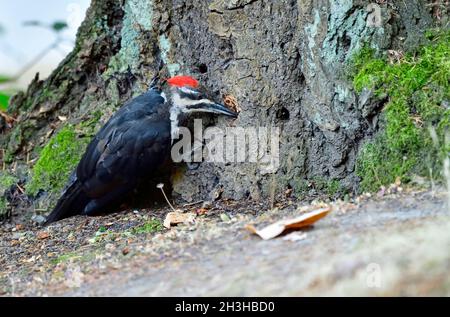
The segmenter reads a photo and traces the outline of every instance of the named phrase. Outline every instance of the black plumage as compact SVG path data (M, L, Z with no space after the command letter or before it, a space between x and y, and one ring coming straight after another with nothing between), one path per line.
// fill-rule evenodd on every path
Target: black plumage
M111 205L119 203L125 195L134 189L142 179L148 178L165 163L170 153L171 133L168 105L158 89L154 88L128 102L103 126L88 146L69 183L51 214L47 218L46 224L78 214L87 215L94 215L105 212Z
M172 133L181 126L185 126L190 113L208 113L236 118L238 114L224 106L204 97L202 93L198 90L199 84L197 80L189 76L180 75L164 80L161 86L157 77L152 81L150 90L128 102L103 126L88 146L76 169L72 174L67 185L54 209L47 218L46 224L78 214L90 216L113 211L124 200L128 193L136 189L142 180L153 180L167 171L167 164L170 160ZM157 87L164 87L164 92ZM170 98L165 98L165 91Z

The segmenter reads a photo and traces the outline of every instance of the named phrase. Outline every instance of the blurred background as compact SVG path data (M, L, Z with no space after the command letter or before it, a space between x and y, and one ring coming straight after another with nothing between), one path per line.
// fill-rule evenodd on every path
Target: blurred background
M20 90L25 89L38 71L41 79L46 78L51 72L72 49L74 45L77 30L84 17L91 0L41 0L37 1L23 0L0 0L0 110L5 110L11 95Z

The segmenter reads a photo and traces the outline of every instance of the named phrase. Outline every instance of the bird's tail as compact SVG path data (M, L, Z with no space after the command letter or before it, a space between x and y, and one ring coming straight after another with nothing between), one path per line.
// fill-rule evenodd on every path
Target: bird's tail
M53 222L76 215L81 214L89 199L88 198L82 188L81 183L77 180L76 180L67 187L58 201L57 204L53 210L47 217L46 221L43 225L47 225Z

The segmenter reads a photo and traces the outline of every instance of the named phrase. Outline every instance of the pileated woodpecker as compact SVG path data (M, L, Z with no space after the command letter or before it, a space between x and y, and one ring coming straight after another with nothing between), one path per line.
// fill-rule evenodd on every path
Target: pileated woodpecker
M199 84L197 80L188 76L176 76L166 80L159 88L158 79L154 81L147 92L129 101L120 108L101 129L93 139L87 148L55 208L46 219L46 224L75 215L95 215L106 212L110 206L120 203L125 195L135 189L141 180L152 177L170 156L171 146L176 130L180 125L185 123L191 113L204 112L233 117L237 117L237 114L220 104L205 98L198 88Z

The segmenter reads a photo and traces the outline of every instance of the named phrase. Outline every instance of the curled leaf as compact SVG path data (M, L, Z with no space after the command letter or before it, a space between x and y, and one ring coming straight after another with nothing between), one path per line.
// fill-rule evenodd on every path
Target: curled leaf
M246 225L245 228L252 233L260 236L263 240L268 240L276 237L287 231L294 230L298 230L302 228L307 227L324 217L331 211L331 207L326 207L316 210L312 211L302 215L295 218L281 220L265 227L259 230L250 224Z
M172 212L170 212L167 214L163 224L166 228L170 229L172 225L176 225L182 223L193 223L195 219L196 215L193 213L184 213L180 210L176 210Z

